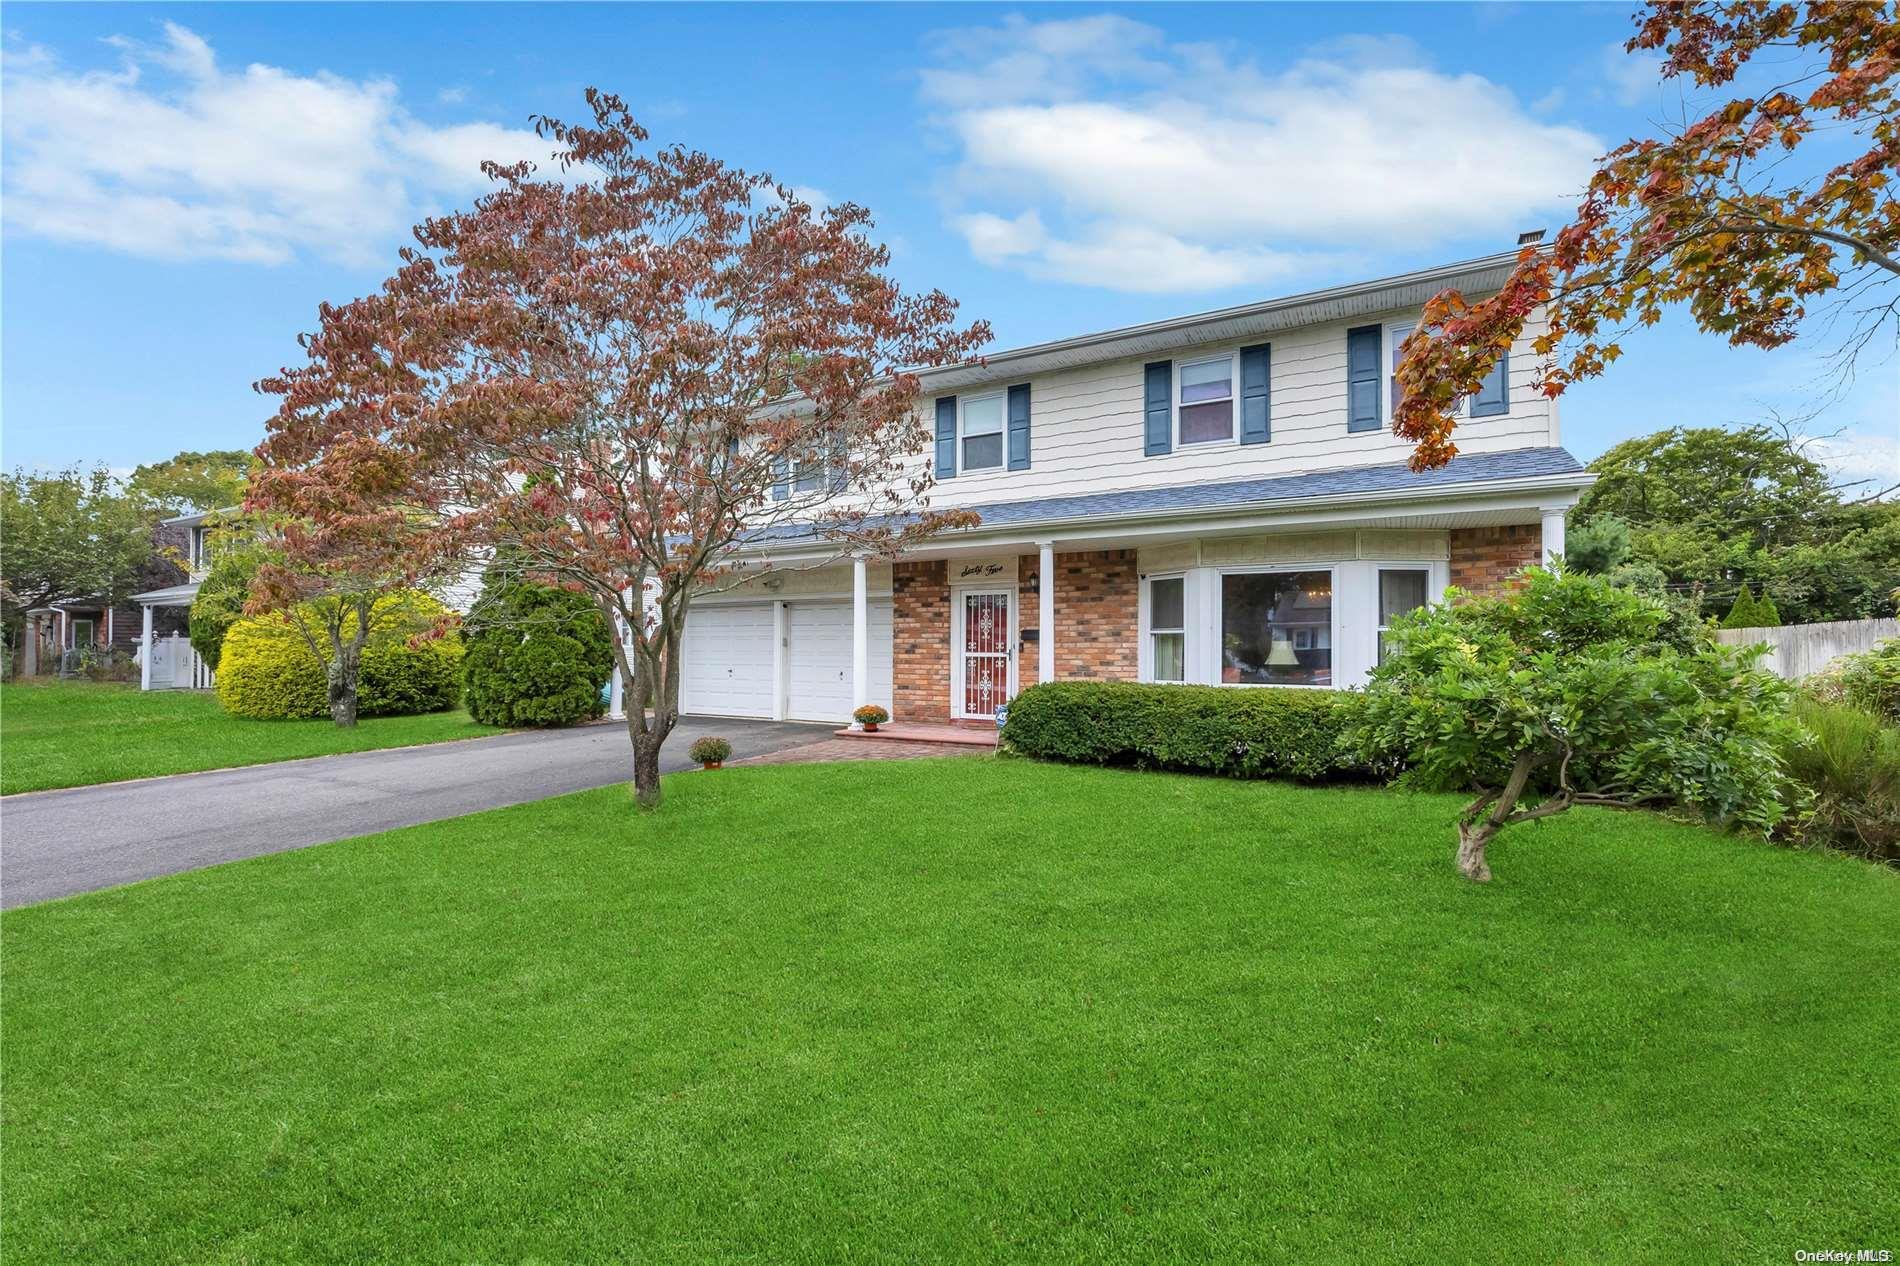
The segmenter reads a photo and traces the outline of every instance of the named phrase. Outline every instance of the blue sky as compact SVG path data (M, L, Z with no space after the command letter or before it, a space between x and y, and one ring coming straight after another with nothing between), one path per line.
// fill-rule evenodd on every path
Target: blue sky
M3 460L10 467L101 461L121 469L183 449L254 445L269 410L250 384L292 360L318 306L373 288L419 215L470 200L480 189L479 158L527 153L530 114L578 115L588 84L619 91L660 140L700 148L823 197L870 206L906 285L943 288L995 327L997 349L1504 250L1519 229L1560 224L1595 153L1686 108L1649 62L1620 53L1630 11L1624 5L820 6L12 5L5 12ZM1621 439L1672 424L1737 424L1808 411L1821 376L1814 352L1733 350L1675 318L1632 342L1609 378L1573 389L1562 401L1566 445L1586 460ZM1824 450L1846 475L1874 475L1900 468L1900 364L1873 366L1809 430L1846 432Z

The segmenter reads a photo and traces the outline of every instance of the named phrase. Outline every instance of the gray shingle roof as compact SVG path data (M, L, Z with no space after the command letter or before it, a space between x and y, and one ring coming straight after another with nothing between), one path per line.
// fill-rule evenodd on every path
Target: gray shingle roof
M1357 467L1256 479L1184 485L1015 501L967 507L981 516L979 531L1015 526L1174 513L1185 514L1316 498L1390 494L1407 498L1468 484L1515 480L1535 481L1584 473L1584 466L1563 448L1545 447L1461 455L1439 469L1417 474L1404 464ZM751 537L748 544L788 544L814 536L810 528L788 523Z

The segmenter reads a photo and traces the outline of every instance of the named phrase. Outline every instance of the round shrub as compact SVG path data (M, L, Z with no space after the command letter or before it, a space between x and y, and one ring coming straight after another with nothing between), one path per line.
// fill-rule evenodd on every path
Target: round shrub
M599 717L605 710L603 691L615 664L606 622L590 600L582 594L519 579L493 568L464 625L466 652L462 665L464 698L471 716L485 724L504 726L561 726Z
M362 657L358 689L358 716L410 715L445 710L457 704L463 646L452 634L410 646L408 640L426 630L444 608L429 596L417 592L379 610ZM327 656L319 659L286 615L275 614L238 620L226 634L215 685L221 705L231 714L259 719L318 718L328 716Z

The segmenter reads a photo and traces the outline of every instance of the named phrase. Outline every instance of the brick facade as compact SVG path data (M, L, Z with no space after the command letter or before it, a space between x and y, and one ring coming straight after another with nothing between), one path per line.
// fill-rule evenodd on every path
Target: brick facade
M1056 555L1056 671L1059 679L1134 680L1138 677L1139 583L1134 550L1119 550ZM952 617L946 562L898 562L893 569L893 716L904 721L939 722L950 720ZM1039 664L1038 643L1028 639L1040 620L1039 554L1020 557L1017 622L1023 640L1018 657L1019 682L1026 686L1035 682Z
M1135 550L1115 550L1056 555L1056 608L1055 667L1057 679L1136 680L1138 676L1139 586ZM1033 680L1034 656L1027 659L1026 680Z
M893 720L940 723L949 719L950 677L949 599L946 561L896 562L893 567Z
M1449 534L1450 584L1475 594L1492 595L1504 590L1521 569L1540 563L1542 558L1541 529L1537 524L1451 530Z

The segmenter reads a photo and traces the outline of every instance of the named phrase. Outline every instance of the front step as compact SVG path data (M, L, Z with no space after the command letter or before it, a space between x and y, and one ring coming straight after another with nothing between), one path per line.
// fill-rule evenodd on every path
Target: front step
M997 733L993 725L969 726L942 724L889 722L880 724L876 732L867 732L848 728L835 731L840 738L936 743L959 746L993 748L996 742Z

